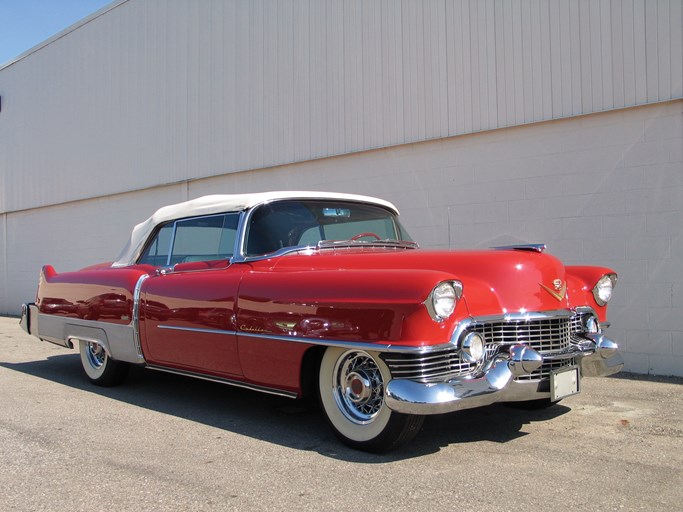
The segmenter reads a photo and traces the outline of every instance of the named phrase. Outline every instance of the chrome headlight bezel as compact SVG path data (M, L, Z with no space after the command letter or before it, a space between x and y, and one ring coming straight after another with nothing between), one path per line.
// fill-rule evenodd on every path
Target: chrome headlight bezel
M462 296L463 290L463 286L461 282L456 280L441 281L433 288L425 302L427 308L432 319L437 322L442 322L448 319L454 312L458 302Z
M461 350L461 356L466 362L475 364L483 361L486 353L484 336L477 332L469 332L462 341Z
M611 299L617 280L617 275L613 273L602 275L595 285L592 290L593 295L596 302L599 306L604 306L608 304Z

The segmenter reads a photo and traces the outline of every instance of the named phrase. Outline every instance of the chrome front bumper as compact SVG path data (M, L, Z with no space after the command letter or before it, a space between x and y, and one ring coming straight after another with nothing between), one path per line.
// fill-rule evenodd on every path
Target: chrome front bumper
M583 344L573 346L567 352L542 356L539 352L521 344L512 346L509 354L491 362L483 376L476 378L463 378L441 383L423 383L411 380L397 379L391 381L387 384L385 394L386 403L389 408L400 413L422 415L439 414L489 405L496 402L516 402L550 398L550 391L539 391L541 380L516 380L516 378L534 371L545 361L574 358L577 362L580 376L606 376L619 372L623 366L623 359L617 351L617 344L604 335L595 334Z

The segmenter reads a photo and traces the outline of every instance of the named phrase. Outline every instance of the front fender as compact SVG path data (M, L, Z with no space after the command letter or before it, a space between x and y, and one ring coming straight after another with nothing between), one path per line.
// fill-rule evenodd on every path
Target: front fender
M445 272L426 270L374 270L300 270L283 272L255 271L245 275L240 286L237 308L237 330L249 333L283 335L303 338L402 344L445 343L449 338L452 322L436 322L432 320L424 304L433 288L441 281L454 279L453 275ZM458 316L458 310L452 317Z
M604 323L607 319L607 305L601 306L596 302L592 292L593 288L601 277L607 274L617 274L614 270L606 267L590 266L566 266L568 291L571 298L571 306L590 305L598 315L599 320Z

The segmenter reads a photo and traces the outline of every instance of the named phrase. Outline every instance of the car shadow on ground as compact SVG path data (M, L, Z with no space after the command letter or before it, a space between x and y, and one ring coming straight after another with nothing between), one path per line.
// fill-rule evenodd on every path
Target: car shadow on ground
M525 425L537 421L547 421L567 413L570 409L560 404L538 411L519 410L501 404L443 415L427 417L421 432L412 442L387 454L377 455L350 449L337 440L317 407L303 402L206 381L136 367L132 367L124 384L118 387L104 388L92 385L83 374L79 354L51 355L45 360L17 363L0 362L2 367L150 410L174 416L238 434L295 449L313 451L325 456L345 461L363 463L384 463L413 458L436 452L447 445L486 441L496 443L505 443L527 435L523 430Z
M683 385L683 377L675 376L665 376L646 374L639 374L623 371L616 374L607 377L607 378L625 380L637 381L658 382L670 384L676 384Z

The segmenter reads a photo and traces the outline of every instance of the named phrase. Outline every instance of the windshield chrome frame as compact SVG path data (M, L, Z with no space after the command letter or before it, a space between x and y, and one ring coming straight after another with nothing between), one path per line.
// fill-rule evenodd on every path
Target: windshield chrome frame
M313 245L306 245L285 247L273 252L262 255L248 256L246 252L247 232L250 220L257 209L264 206L275 202L288 201L322 201L326 198L301 198L293 197L284 199L274 199L260 203L241 213L238 228L235 251L231 263L239 263L264 260L279 257L287 254L306 251L316 251L320 248L319 244ZM342 201L358 204L373 206L386 211L390 213L393 218L395 235L400 236L398 224L396 222L397 212L378 204L356 201L352 201L345 199ZM373 244L362 243L358 247L368 247ZM396 239L400 242L404 242L403 241Z

